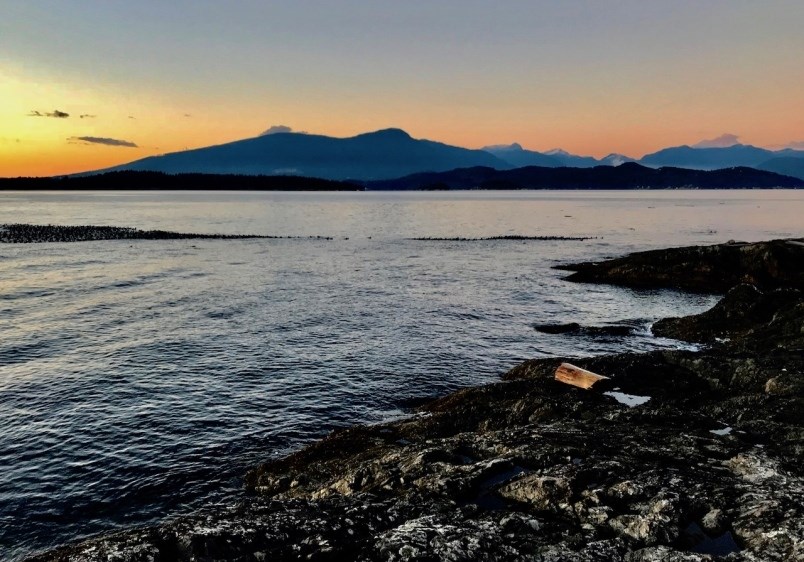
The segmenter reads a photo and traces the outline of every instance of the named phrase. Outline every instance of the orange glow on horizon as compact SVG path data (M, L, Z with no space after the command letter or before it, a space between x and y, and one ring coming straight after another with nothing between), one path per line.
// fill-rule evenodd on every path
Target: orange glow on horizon
M741 142L774 149L802 138L804 115L796 90L762 91L758 84L749 97L745 91L734 99L706 100L702 98L686 103L663 101L661 91L623 92L602 99L560 96L530 101L528 91L509 93L505 103L487 103L485 94L466 104L452 103L447 95L435 94L423 100L397 93L367 98L296 99L280 96L266 100L235 95L226 101L188 96L123 91L119 89L78 87L64 82L53 82L2 69L0 73L0 177L61 175L111 167L153 155L218 144L256 136L273 124L286 124L312 133L344 137L389 127L403 128L413 136L470 148L517 142L527 149L539 151L561 148L578 155L602 157L614 152L637 158L665 147L694 143L727 132L739 133ZM136 148L80 141L85 137L137 144ZM31 116L31 111L50 112L57 110L69 113L69 118ZM744 100L753 96L757 101L747 110Z

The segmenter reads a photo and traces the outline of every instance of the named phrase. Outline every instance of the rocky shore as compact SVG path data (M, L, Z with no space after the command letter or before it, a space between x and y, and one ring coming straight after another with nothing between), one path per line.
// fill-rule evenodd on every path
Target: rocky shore
M468 560L611 561L804 560L804 303L799 240L738 246L738 255L761 256L733 264L734 244L639 254L608 263L579 267L577 271L594 271L594 282L629 283L642 275L639 286L666 286L681 271L700 272L687 288L715 292L730 288L719 304L701 315L657 321L654 333L703 345L701 350L530 360L510 370L499 383L462 390L419 407L413 416L398 422L342 430L287 457L258 466L246 476L247 497L233 508L210 510L153 527L126 531L37 555L32 560L87 560L152 561L179 560L362 560L407 561ZM564 360L611 378L606 390L584 390L554 381L555 368ZM755 282L726 287L726 279Z

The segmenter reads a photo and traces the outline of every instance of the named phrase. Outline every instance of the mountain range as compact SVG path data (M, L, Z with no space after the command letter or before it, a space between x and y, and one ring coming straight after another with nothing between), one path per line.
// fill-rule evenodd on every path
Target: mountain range
M636 161L629 157L613 153L599 160L589 156L578 156L561 149L553 149L544 153L525 149L518 143L508 145L495 145L484 147L484 150L511 164L515 167L534 166L557 167L572 167L585 168L603 165L616 166L626 162Z
M347 138L339 138L301 133L276 133L219 145L150 157L102 171L154 171L172 174L187 173L259 175L295 175L335 180L368 180L393 178L423 171L445 171L462 167L485 166L501 169L512 168L510 164L485 151L468 149L427 140L416 140L400 129L386 129Z
M663 149L637 160L620 154L612 154L600 159L572 154L560 149L543 152L528 150L517 144L488 146L481 149L469 149L423 139L415 139L401 129L390 128L346 138L290 132L275 133L213 146L149 157L116 167L87 173L100 173L114 171L151 171L172 174L202 173L208 174L273 175L295 175L333 180L376 181L397 178L419 173L443 172L463 168L483 167L498 170L506 170L528 166L586 168L601 166L617 166L635 162L651 168L667 167L709 170L737 167L749 167L804 179L804 151L788 149L773 151L748 145L737 144L728 147L698 148L685 145Z

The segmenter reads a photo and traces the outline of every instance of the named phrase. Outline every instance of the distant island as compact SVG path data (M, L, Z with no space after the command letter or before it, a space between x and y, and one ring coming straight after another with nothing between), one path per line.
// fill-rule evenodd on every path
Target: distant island
M355 191L363 190L362 186L356 183L298 176L274 175L205 174L199 173L173 174L145 171L119 171L92 175L82 175L55 177L9 178L0 178L0 190L120 190L124 191L149 190L201 190L254 191Z
M482 189L497 190L540 189L658 189L689 188L712 189L781 188L804 188L804 180L771 172L745 167L729 168L711 171L666 167L656 169L629 162L616 166L598 166L590 168L575 168L567 167L555 168L534 166L505 170L482 167L460 169L439 173L423 173L392 180L365 182L366 189L374 190Z
M290 175L184 174L142 171L119 171L100 174L36 178L0 178L0 190L200 190L253 191L337 191L390 190L515 190L641 189L735 189L804 188L804 180L767 171L744 167L708 171L666 167L655 169L630 162L616 166L598 166L590 168L559 167L555 168L532 166L507 170L499 170L488 167L461 168L443 172L420 173L389 180L373 181L342 181Z

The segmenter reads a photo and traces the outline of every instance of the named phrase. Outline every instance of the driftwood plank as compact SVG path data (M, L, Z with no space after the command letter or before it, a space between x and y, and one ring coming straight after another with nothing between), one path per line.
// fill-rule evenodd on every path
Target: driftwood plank
M609 377L602 376L587 370L568 363L562 363L557 369L555 373L555 379L563 383L586 389L590 389L596 383L602 380L609 380Z

